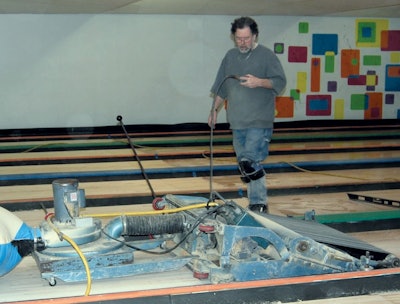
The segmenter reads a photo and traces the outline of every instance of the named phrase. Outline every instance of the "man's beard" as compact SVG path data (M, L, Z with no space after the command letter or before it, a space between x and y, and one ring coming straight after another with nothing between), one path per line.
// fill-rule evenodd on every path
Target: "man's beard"
M238 47L239 51L243 54L245 54L251 51L251 49L253 48L249 47L244 48Z

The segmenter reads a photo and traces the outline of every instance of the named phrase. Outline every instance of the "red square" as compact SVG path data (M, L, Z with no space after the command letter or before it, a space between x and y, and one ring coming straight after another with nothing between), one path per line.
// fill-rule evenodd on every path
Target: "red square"
M307 61L307 53L308 49L307 47L297 46L289 46L288 51L288 61L291 62L299 62L306 63Z
M400 30L383 30L381 33L381 50L384 51L400 51Z

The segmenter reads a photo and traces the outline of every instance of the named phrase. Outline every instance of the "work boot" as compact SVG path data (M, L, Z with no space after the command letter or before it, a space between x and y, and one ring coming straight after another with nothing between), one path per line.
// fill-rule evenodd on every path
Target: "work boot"
M251 204L248 206L248 210L249 208L250 210L255 212L264 213L268 214L269 213L268 206L269 205L261 204Z

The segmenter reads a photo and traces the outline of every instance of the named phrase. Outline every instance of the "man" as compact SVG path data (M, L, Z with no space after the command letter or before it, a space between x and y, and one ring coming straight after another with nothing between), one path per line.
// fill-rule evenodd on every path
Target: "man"
M280 62L276 55L269 49L257 43L259 33L257 24L251 17L239 17L231 25L231 34L236 46L228 51L223 59L218 71L214 84L211 90L214 96L213 106L208 121L209 127L214 128L217 120L217 115L225 100L227 101L227 120L233 133L233 145L241 174L241 178L247 185L247 193L249 201L249 209L253 211L268 213L267 192L265 174L262 163L268 155L270 141L272 136L275 113L275 97L281 93L286 85L286 78Z

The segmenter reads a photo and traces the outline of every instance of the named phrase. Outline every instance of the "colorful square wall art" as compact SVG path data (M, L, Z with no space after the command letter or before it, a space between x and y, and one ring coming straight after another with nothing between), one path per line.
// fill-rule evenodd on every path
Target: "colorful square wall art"
M385 80L385 91L400 91L400 65L387 65L386 67Z
M381 32L389 29L389 21L385 19L356 19L356 47L381 47Z
M306 115L309 116L330 116L331 114L331 95L307 95L306 100Z

